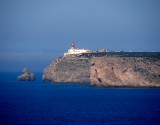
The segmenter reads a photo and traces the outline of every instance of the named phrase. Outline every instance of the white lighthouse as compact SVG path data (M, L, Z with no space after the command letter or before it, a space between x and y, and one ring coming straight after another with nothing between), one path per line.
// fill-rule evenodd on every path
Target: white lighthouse
M74 54L87 53L91 53L92 51L88 49L81 49L75 48L75 46L74 42L72 42L71 47L72 48L68 50L68 53L64 53L64 57L65 56L69 54Z

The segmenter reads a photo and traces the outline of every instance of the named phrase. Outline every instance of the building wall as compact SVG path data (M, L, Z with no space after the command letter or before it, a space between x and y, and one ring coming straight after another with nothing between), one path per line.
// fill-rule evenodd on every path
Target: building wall
M83 53L92 52L90 50L78 49L72 49L68 50L69 55L70 54L74 54Z

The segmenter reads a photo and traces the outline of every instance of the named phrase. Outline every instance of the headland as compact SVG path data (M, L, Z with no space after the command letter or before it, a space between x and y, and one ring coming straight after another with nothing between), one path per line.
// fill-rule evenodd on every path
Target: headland
M89 84L94 87L160 87L160 52L106 52L101 51L103 52L96 51L98 52L90 52L92 53L86 52L87 53L66 54L52 62L49 66L44 69L43 74L42 80L45 81L49 81L52 83L61 83L66 84L70 83L77 84Z

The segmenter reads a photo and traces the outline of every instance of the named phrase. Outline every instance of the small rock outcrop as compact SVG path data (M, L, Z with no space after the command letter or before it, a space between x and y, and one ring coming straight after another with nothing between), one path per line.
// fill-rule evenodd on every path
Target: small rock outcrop
M22 72L23 72L23 74L17 77L17 81L34 81L35 79L34 74L29 71L28 68L24 68Z

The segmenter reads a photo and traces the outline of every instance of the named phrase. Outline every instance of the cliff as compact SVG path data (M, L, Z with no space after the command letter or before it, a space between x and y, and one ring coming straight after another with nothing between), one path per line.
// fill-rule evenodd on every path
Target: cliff
M160 87L160 53L154 53L148 52L150 53L136 52L104 52L100 53L92 53L88 54L72 55L64 56L53 61L48 67L44 69L42 80L47 81L49 81L53 83L90 83L92 87L93 86L100 87L116 87L114 86L121 87Z
M92 58L91 65L90 82L92 86L101 87L126 87L160 87L160 60L159 58L151 57L117 57L111 56L113 57L96 57Z
M72 55L67 55L69 56L59 58L52 62L48 67L44 69L42 80L47 81L51 81L53 83L82 83L82 84L86 83L90 83L90 58L81 56L83 57L81 57Z

